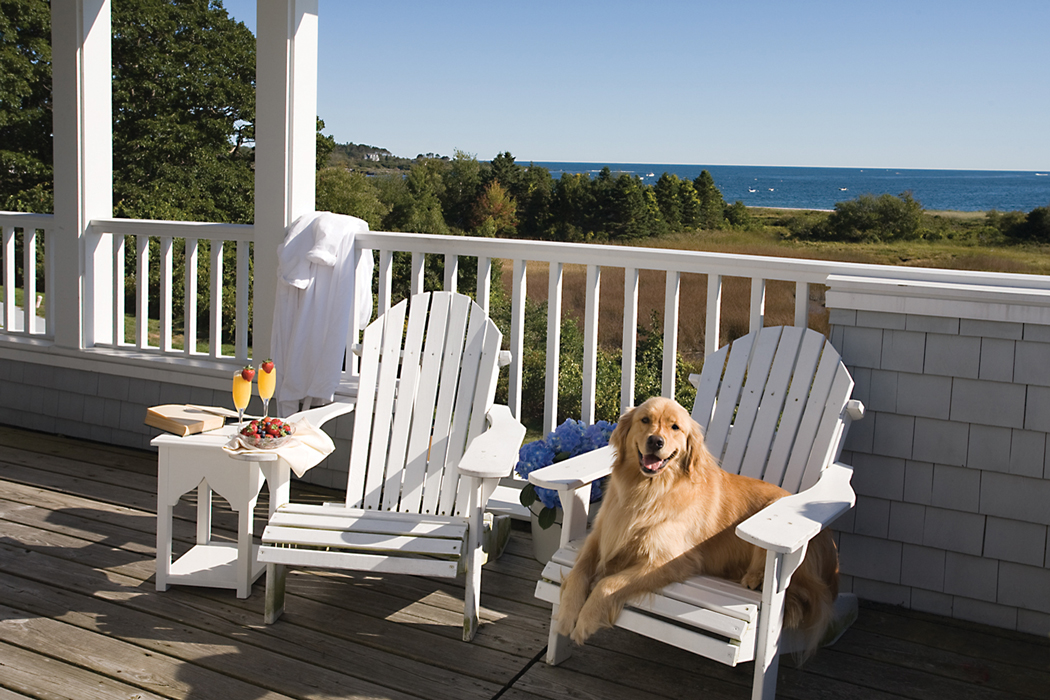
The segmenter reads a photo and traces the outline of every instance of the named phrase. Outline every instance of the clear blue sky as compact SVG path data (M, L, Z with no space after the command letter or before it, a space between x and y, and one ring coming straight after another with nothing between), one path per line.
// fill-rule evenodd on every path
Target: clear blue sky
M508 149L519 161L557 161L1038 170L1050 170L1050 0L783 1L546 1L320 0L319 115L337 142L367 143L406 157L429 152L450 155L458 148L485 161ZM225 0L227 11L255 31L255 0Z

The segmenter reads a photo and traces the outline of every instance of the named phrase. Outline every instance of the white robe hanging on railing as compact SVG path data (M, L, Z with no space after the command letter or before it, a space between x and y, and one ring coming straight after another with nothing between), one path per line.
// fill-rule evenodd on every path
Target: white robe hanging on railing
M372 251L361 251L355 256L354 239L356 234L369 231L367 223L359 218L325 212L312 212L302 216L289 226L284 240L278 247L278 282L274 312L271 355L278 372L277 398L279 415L286 416L296 411L300 401L331 402L340 382L351 313L356 313L359 327L367 325L372 313L371 279L373 270Z

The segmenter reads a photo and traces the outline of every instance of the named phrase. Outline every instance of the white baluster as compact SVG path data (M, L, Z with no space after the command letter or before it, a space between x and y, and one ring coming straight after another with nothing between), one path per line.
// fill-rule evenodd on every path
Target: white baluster
M668 271L666 275L665 288L664 331L662 375L662 385L661 392L664 397L674 398L676 389L675 383L676 375L676 357L678 333L678 323L680 292L680 272Z
M198 240L194 238L185 238L184 267L184 324L183 328L184 340L184 354L190 357L196 350L197 328L198 257Z
M555 429L557 420L560 362L560 330L562 307L563 263L553 262L549 266L547 322L546 368L543 431L545 435Z
M705 331L705 345L704 352L705 358L717 351L719 347L722 286L722 275L709 273L707 284L707 309Z
M587 272L586 302L583 335L584 348L583 353L582 379L583 386L581 406L581 420L588 424L595 422L595 402L596 396L599 302L601 267L594 265L588 265Z
M527 288L526 278L527 264L525 260L515 259L513 264L512 283L511 331L510 347L512 358L509 373L508 400L509 407L515 417L520 419L521 411L521 396L523 373L523 361L522 363L525 307Z
M624 276L624 302L622 347L621 414L634 405L634 399L636 376L637 332L639 289L639 270L635 268L626 268Z

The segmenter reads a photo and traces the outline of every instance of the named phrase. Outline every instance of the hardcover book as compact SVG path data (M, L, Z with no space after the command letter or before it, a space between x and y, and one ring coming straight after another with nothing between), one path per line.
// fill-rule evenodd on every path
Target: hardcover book
M182 436L214 430L222 427L227 417L231 415L235 417L237 413L224 408L187 405L167 404L148 408L145 420L145 424Z

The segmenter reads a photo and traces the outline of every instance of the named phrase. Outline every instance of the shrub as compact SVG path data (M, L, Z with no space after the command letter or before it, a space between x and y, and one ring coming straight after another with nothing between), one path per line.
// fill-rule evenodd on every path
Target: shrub
M825 219L814 224L808 231L801 230L796 234L801 238L830 241L871 242L915 239L920 237L923 209L920 203L913 198L909 191L897 196L886 194L877 197L870 194L862 195L855 199L837 203L834 211Z

